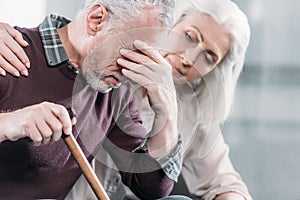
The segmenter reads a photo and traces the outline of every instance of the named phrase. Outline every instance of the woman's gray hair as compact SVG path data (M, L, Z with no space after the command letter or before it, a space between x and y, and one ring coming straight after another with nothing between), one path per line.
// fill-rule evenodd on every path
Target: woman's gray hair
M205 119L209 118L210 120L217 121L220 123L224 121L228 116L233 102L236 85L244 64L245 55L249 44L250 36L250 29L247 17L239 8L236 4L229 0L177 0L176 3L175 21L179 21L186 16L197 13L201 13L209 15L227 30L231 36L232 42L230 51L219 65L210 73L202 77L202 81L195 81L192 83L194 88L201 91L197 92L198 100L202 110L209 109L202 113ZM209 106L213 104L213 108Z
M143 15L144 9L153 9L157 12L157 16L153 16L159 20L163 26L167 28L171 28L173 24L173 12L175 5L175 0L86 0L84 7L80 10L77 16L80 16L86 14L90 7L95 3L100 3L108 9L109 19L113 21L113 23L120 21L125 22L125 24L130 24L132 21L132 17L141 16Z

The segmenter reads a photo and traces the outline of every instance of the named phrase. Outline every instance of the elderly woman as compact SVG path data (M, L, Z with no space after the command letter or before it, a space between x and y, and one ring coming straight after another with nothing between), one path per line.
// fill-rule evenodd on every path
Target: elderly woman
M233 167L228 154L229 150L221 133L222 124L228 116L230 111L238 78L242 69L250 35L250 31L247 19L243 12L231 0L178 0L175 15L176 22L169 39L172 44L171 50L161 52L161 57L168 61L169 65L173 70L173 79L176 87L179 109L179 127L185 149L181 178L174 190L173 194L184 194L194 199L217 200L251 200L247 187ZM119 66L125 67L122 71L125 76L137 82L138 76L148 77L147 72L138 70L141 66L148 66L167 67L157 62L157 53L154 49L150 51L144 50L151 48L146 44L136 42L135 47L141 51L139 53L126 49L120 51L122 58L118 59ZM95 169L103 182L104 186L112 198L118 199L135 198L128 194L128 189L124 188L120 182L118 172L102 164L106 159L102 154L101 159L95 161ZM0 48L0 53L6 61L1 66L9 72L18 75L19 71L26 76L28 72L25 66L29 66L26 56L21 52L13 60L10 51L19 52L20 47L8 37L6 41L0 41L6 44L6 48ZM147 99L143 94L138 92L141 114L146 127L152 127L152 118L151 109ZM80 180L69 195L70 200L76 197L87 199L91 194L84 180ZM26 45L17 32L6 25L2 25L2 31L7 30L22 46ZM182 185L186 185L188 191L182 192Z

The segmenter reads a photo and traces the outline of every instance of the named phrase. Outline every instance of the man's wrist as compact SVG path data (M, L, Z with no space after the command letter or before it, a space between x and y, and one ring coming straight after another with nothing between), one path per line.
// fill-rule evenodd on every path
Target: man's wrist
M162 119L158 117L156 117L154 123L153 129L150 134L148 143L148 147L149 153L152 157L156 158L163 157L168 155L173 151L176 146L178 142L178 140L177 119L175 120L171 118L167 119Z
M183 148L182 139L180 134L178 134L178 142L176 145L175 149L168 155L164 157L156 159L158 163L159 163L163 170L170 179L176 182L177 182L179 176L181 172L183 159Z
M176 147L177 143L178 145L178 140L177 136L171 139L166 136L166 137L153 136L153 138L150 137L148 144L148 150L151 157L155 158L159 158L164 157L172 153ZM159 144L156 144L158 142L159 140ZM153 144L154 142L155 144ZM158 138L155 138L156 137Z

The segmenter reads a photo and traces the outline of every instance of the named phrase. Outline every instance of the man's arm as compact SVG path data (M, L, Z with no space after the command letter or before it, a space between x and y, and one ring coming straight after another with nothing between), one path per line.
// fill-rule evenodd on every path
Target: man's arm
M149 137L148 146L149 154L155 158L161 158L170 154L175 148L178 142L177 117L177 112L178 112L175 86L174 86L172 74L172 67L158 52L145 43L140 41L135 41L134 45L143 54L128 50L123 49L120 51L121 55L127 59L118 59L118 64L124 67L121 72L127 77L138 84L145 89L149 99L151 107L155 114L154 124Z
M28 44L23 38L21 33L9 25L5 23L0 23L0 75L5 76L7 72L17 77L21 74L25 76L28 76L28 72L27 68L31 67L30 66L30 63L28 58L25 53L22 47L24 47L28 46Z
M173 166L178 164L181 168L181 160L175 159L181 156L182 148L175 147L176 150L165 157L159 158L162 160L155 159L148 153L147 142L147 133L143 126L135 102L139 100L133 97L133 92L128 85L123 84L120 88L116 89L112 92L114 99L122 99L121 105L115 106L115 100L113 105L114 117L117 120L114 127L109 133L103 145L106 151L109 153L120 172L122 176L122 180L140 199L157 199L169 195L179 174L180 170L172 170Z

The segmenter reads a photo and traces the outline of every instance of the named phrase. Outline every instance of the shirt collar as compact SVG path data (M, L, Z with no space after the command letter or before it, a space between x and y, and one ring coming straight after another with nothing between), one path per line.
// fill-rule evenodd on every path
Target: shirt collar
M58 33L57 30L58 29L70 23L70 20L62 16L54 14L49 14L44 20L39 27L39 31L41 36L47 60L49 66L55 66L61 63L65 62L69 62L69 59L61 41Z

